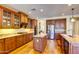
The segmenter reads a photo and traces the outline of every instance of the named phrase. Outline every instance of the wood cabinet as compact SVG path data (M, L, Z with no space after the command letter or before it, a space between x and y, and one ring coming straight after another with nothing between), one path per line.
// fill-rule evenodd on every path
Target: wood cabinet
M16 47L16 37L8 37L10 38L6 38L5 41L5 47L4 45L5 49L6 54L7 53L15 49Z
M25 28L26 27L28 26L30 29L32 27L33 29L35 25L35 21L31 22L31 21L27 19L29 18L27 14L22 12L17 12L11 9L0 5L0 26L1 30L3 28L7 29L5 28L16 28L14 29L20 28L22 22L23 23ZM31 23L32 23L32 24L31 25Z
M28 23L28 15L26 15L26 14L22 12L18 12L20 15L21 23Z
M20 18L19 14L14 14L14 28L20 28Z
M23 41L24 39L23 35L17 36L17 40L16 38L17 41L17 45L16 43L17 47L19 47L23 45Z
M4 53L4 40L2 39L0 39L0 53Z
M36 37L36 35L33 39L33 43L34 41L33 46L36 51L43 52L47 44L47 37L46 36L42 37Z
M37 25L37 20L33 19L31 19L31 24L32 28L35 28Z
M33 39L33 33L27 33L25 34L18 35L16 36L9 37L2 39L4 38L0 39L0 54L3 54L8 53L21 46L29 42Z
M31 33L28 34L29 38L28 36L28 42L32 40L33 38L33 34Z
M58 45L60 49L62 54L69 54L69 48L70 48L69 44L70 46L69 41L66 40L66 38L63 38L65 37L61 34L59 34L60 38L60 39L56 41L58 41L57 44L59 43L59 45ZM67 38L68 38L68 37L67 36Z
M5 28L16 28L16 25L19 29L19 27L20 21L19 23L20 19L19 14L16 18L15 15L18 14L17 12L10 9L6 7L2 6L0 6L0 26L1 30L3 28L7 29Z

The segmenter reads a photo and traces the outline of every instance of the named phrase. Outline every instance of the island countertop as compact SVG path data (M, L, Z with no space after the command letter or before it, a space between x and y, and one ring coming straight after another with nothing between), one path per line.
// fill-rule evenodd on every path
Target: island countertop
M47 35L45 34L39 34L32 36L34 37L38 37L42 38Z

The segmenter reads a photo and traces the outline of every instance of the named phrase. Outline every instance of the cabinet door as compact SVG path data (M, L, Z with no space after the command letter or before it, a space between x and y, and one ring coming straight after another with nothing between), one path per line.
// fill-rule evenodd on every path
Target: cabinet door
M2 28L11 28L11 11L5 10L3 10L3 14L2 21Z
M0 38L0 54L3 53L4 53L4 39L1 40Z
M28 42L30 42L33 38L33 37L32 33L29 33L28 36Z
M25 23L28 23L28 19L26 15L25 18Z
M64 39L63 46L65 55L66 54L70 53L69 52L69 42L68 41Z
M27 38L29 37L27 33L25 36L26 43L27 43L29 39Z
M24 44L27 43L27 34L25 34L24 37Z
M25 15L21 14L21 22L25 23L23 22L26 22L24 20L24 16Z
M33 40L33 35L34 34L30 33L30 41Z
M7 53L15 49L16 47L16 37L9 37L11 38L6 38L5 41L5 49L6 53Z
M23 45L23 36L21 35L19 36L17 36L17 47L19 47Z

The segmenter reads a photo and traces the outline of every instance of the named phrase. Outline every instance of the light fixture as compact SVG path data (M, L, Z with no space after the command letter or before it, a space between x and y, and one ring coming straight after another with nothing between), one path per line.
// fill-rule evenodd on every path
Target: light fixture
M68 4L68 6L71 6L73 4Z
M74 8L70 9L72 10L71 22L75 22L75 20L73 16L73 14Z
M73 14L74 8L71 9L72 13L71 20L73 28L72 29L72 36L73 38L75 33L74 30L75 20L73 16L74 12Z
M28 13L31 14L31 12Z
M71 18L71 22L75 22L75 19L73 18Z
M60 14L63 16L64 16L64 13Z
M40 8L40 12L43 12L45 10L41 9Z

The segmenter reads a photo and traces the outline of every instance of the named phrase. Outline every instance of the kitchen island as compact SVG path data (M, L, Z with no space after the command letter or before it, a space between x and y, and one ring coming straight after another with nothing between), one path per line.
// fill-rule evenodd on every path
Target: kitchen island
M61 37L60 41L61 43L60 48L61 46L61 51L63 51L63 53L68 54L79 54L79 35L74 35L76 36L72 37L69 35L64 34L60 34Z
M33 33L19 33L15 34L6 34L0 35L0 54L6 54L10 52L23 45L29 42L33 39Z
M34 35L33 38L33 46L36 51L43 52L47 44L47 38L46 34L40 35L41 34L37 35Z

